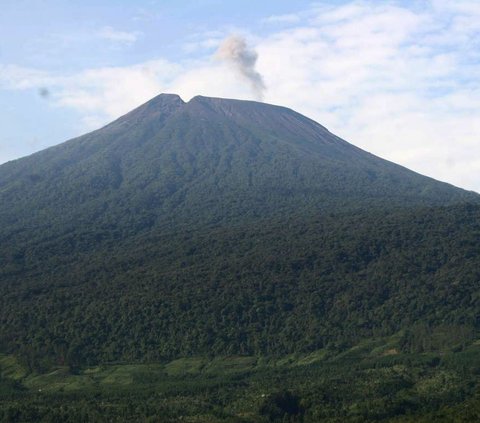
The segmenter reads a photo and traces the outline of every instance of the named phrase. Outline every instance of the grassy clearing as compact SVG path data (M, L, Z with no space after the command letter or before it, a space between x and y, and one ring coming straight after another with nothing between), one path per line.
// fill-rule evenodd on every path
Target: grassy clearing
M396 344L392 338L386 338L362 343L340 354L332 357L332 352L324 349L307 354L292 354L284 357L276 358L245 356L237 356L217 357L212 359L205 357L184 357L165 363L141 364L107 364L83 369L77 374L71 374L67 367L58 367L45 374L29 374L16 360L13 356L0 355L0 373L3 378L21 382L23 386L30 390L40 392L67 392L118 389L127 389L135 387L150 387L159 386L170 388L175 385L180 386L192 378L223 378L231 376L268 371L272 369L291 369L319 364L327 362L359 360L380 355L382 352L392 350Z
M108 364L83 369L77 374L71 374L67 367L58 367L45 374L27 374L13 357L2 355L0 361L3 382L0 386L0 421L33 421L31 415L53 416L51 421L58 421L73 413L82 421L124 421L127 415L131 421L154 421L157 416L171 416L170 422L182 421L223 422L266 422L259 411L280 392L287 390L292 392L306 412L305 419L292 417L294 422L344 421L361 422L366 416L377 421L404 414L417 415L444 407L451 407L473 398L477 385L475 372L480 373L480 345L474 343L462 351L446 353L403 354L393 338L369 340L336 355L331 349L318 350L309 354L294 354L281 358L244 356L182 358L165 363L141 364ZM12 420L12 410L22 410L22 414L14 414L21 420ZM399 417L395 422L410 421Z
M2 354L0 354L0 377L15 380L21 380L27 376L27 372L18 362L13 356Z

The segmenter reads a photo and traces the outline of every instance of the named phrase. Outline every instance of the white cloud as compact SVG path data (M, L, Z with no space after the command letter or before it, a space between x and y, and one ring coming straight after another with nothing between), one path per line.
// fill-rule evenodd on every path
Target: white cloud
M213 36L209 38L203 38L199 40L195 41L190 41L184 44L183 49L186 53L192 53L207 50L211 50L217 48L225 36L223 35L217 37Z
M472 15L473 2L463 2L461 8L452 2L448 11L433 4L420 10L364 1L351 3L344 6L319 8L299 27L276 33L259 41L257 48L259 55L258 69L264 75L267 87L276 87L267 92L266 101L288 105L316 119L341 136L365 149L418 171L472 189L480 190L480 181L471 173L480 171L479 163L474 158L480 156L480 108L479 61L471 60L471 40L479 39L478 18Z
M480 5L477 0L432 0L404 6L400 3L365 0L346 3L339 6L319 5L292 15L265 18L264 22L289 24L264 36L245 35L258 53L257 69L265 79L267 102L288 106L315 119L345 139L373 153L439 179L480 191L480 160L480 54ZM198 59L176 63L160 59L132 66L91 69L71 75L53 75L33 69L10 66L0 67L0 87L23 89L54 86L52 100L58 105L72 108L82 113L85 125L92 126L107 122L161 92L177 92L186 100L197 94L226 97L253 98L248 86L238 81L226 65L211 59L212 51L221 41L224 32L217 30L187 38L185 51L189 53L198 48L202 53Z
M139 37L140 33L136 31L134 32L130 32L117 30L109 26L106 26L97 32L98 37L112 42L123 44L129 46L135 43Z
M179 66L163 60L156 60L128 67L107 67L88 70L61 80L62 86L56 97L58 104L74 108L89 114L103 114L108 118L114 118L147 100L164 89L167 83L179 70Z
M4 65L0 64L0 89L25 89L38 88L51 83L56 80L50 73L36 69L32 69L15 65Z
M58 107L67 107L78 111L82 116L82 130L89 130L102 125L148 100L152 97L166 90L171 81L177 74L182 73L181 66L164 60L154 60L140 64L126 67L109 67L90 69L75 74L65 75L57 75L12 65L0 66L0 88L7 89L38 89L46 87L49 91L52 104Z
M298 14L285 14L281 15L273 15L263 19L263 22L271 24L291 24L296 23L301 21L301 16Z

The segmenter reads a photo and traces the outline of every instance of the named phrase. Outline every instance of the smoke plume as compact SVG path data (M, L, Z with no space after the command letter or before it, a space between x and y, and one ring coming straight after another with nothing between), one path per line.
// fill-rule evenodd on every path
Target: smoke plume
M258 56L254 50L248 48L246 41L241 36L230 36L223 41L216 53L216 57L230 64L239 75L248 82L255 96L258 100L262 100L264 91L266 88L261 75L255 68L256 63Z

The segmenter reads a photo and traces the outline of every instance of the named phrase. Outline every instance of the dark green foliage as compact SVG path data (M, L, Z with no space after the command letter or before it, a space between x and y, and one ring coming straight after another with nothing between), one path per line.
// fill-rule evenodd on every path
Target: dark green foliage
M0 334L5 349L20 356L29 369L40 371L54 364L67 364L73 367L111 361L152 361L199 354L225 355L238 354L281 355L327 347L340 350L365 338L390 335L406 328L400 348L413 353L465 347L478 333L480 301L478 291L480 251L477 247L480 230L480 206L460 206L412 211L382 212L327 217L291 218L284 223L275 221L173 233L151 232L120 241L109 239L108 235L91 250L83 248L91 234L78 232L47 243L23 245L21 270L15 271L13 262L1 269Z
M289 421L293 422L296 421L302 421L304 411L300 403L300 398L289 391L280 391L271 394L266 397L261 406L259 411L260 415L266 416L271 422L280 421L286 422Z
M176 95L157 98L101 130L21 160L0 166L0 345L3 351L14 352L31 371L45 371L49 366L67 364L74 374L82 365L114 361L152 361L199 354L284 354L327 347L341 350L365 337L390 335L406 327L403 349L418 353L451 345L461 348L478 331L478 272L479 210L476 195L426 178L370 155L337 138L321 126L287 109L256 103L198 97L185 105ZM475 202L466 206L439 206L468 199Z
M347 361L337 368L334 360L312 374L296 368L238 380L229 379L214 386L176 380L171 384L180 392L185 385L189 416L201 411L213 421L242 421L243 417L234 412L225 414L226 403L241 398L239 383L267 393L263 403L250 404L272 421L338 421L343 418L378 420L417 411L424 400L435 410L447 404L451 389L433 398L412 391L419 374L403 373L371 378L366 370L412 366L426 372L443 365L458 376L479 368L468 354L468 347L479 335L480 223L479 196L427 178L355 148L314 122L290 110L265 104L196 97L185 105L178 96L162 95L100 130L26 158L0 166L0 352L14 354L27 372L44 373L59 366L68 370L68 377L79 377L87 366L114 362L153 363L181 357L220 356L279 357L323 349L327 357L340 357ZM45 407L44 399L28 397L24 407L17 399L1 407L4 421L94 421L104 417L116 421L163 418L172 422L179 415L170 399L152 404L140 395L132 400L106 398L106 406L95 398L80 396L62 406L65 397L53 398L52 406ZM398 353L356 363L349 348L368 339L398 335ZM271 391L271 383L280 383L287 377L296 395ZM358 383L352 395L351 373L373 384L367 387ZM464 400L471 386L462 385L451 405ZM346 403L344 397L359 398L367 392L367 402ZM8 382L0 381L0 389L15 390ZM447 360L452 352L460 359Z
M292 356L288 359L251 361L249 365L240 369L229 368L233 363L246 365L245 357L230 357L210 362L201 358L184 359L182 372L178 367L172 372L178 361L161 365L119 365L85 369L75 376L68 375L60 369L44 375L32 375L24 378L23 382L29 389L6 392L0 398L0 421L58 421L62 418L72 422L91 421L158 421L244 422L266 423L270 421L315 423L320 422L408 422L422 421L459 422L477 422L478 415L479 374L472 371L480 351L478 345L470 345L461 353L403 355L385 348L395 345L395 339L374 340L358 345L345 353L329 356L317 354L310 364L304 364L313 357ZM462 362L466 371L452 367L452 362ZM202 368L192 369L191 365L200 360L204 363ZM384 360L387 356L396 358L389 363Z
M208 224L239 224L259 218L286 218L294 214L317 213L334 210L417 205L450 204L467 200L478 201L478 196L420 175L367 153L345 142L314 122L288 109L259 103L197 97L185 104L176 96L162 95L102 129L28 157L0 166L0 239L4 242L35 240L41 243L89 228L93 239L86 240L85 248L92 248L92 241L101 241L107 232L109 237L122 238L155 228L165 231L198 229ZM22 251L12 250L10 258L21 264Z

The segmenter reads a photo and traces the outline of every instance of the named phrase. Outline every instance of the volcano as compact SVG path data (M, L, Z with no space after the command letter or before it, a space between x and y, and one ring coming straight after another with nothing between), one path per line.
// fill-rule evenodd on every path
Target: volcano
M0 165L0 347L8 353L23 354L43 360L97 363L115 360L142 361L200 354L285 354L297 351L311 351L339 341L349 345L376 334L388 335L428 317L433 324L471 321L476 305L465 300L474 291L479 259L476 244L479 196L414 172L355 147L312 120L290 109L263 103L196 96L186 103L178 95L162 94L101 129L21 159Z

